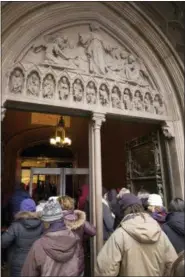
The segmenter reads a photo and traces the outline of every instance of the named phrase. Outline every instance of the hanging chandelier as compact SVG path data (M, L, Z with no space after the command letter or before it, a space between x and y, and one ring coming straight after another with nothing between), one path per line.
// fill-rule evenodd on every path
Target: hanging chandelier
M56 127L55 136L55 137L50 138L50 144L54 146L61 147L70 146L72 142L71 143L71 139L65 136L65 123L63 117L61 116L58 123Z

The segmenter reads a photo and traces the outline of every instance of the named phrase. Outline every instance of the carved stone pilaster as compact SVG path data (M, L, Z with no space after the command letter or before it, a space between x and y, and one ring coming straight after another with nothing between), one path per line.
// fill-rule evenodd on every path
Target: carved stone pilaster
M162 127L163 135L164 135L166 139L171 139L175 137L173 122L169 121L167 121L163 123Z
M1 120L2 122L4 118L6 113L6 108L2 107L1 108Z

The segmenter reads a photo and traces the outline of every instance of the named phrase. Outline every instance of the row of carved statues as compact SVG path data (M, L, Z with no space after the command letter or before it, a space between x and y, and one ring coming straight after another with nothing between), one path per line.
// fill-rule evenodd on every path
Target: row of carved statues
M29 96L33 96L38 97L41 90L43 98L48 99L52 99L55 95L55 91L57 90L59 99L64 101L69 99L70 96L72 96L74 102L83 103L84 101L88 104L93 105L100 103L104 107L109 107L110 105L114 108L121 109L143 111L159 114L165 114L165 107L161 96L157 92L154 96L149 92L145 92L144 94L139 90L137 89L133 92L131 92L130 88L126 88L122 91L118 86L114 85L112 89L110 90L105 82L101 83L99 88L93 80L89 81L86 86L81 79L77 77L71 84L68 77L64 76L61 77L57 85L55 79L53 75L49 73L44 77L41 85L41 79L37 71L33 71L27 76L26 83L26 94ZM10 76L9 84L9 88L12 93L16 94L20 94L23 92L25 84L25 78L23 73L21 69L17 68L16 67Z

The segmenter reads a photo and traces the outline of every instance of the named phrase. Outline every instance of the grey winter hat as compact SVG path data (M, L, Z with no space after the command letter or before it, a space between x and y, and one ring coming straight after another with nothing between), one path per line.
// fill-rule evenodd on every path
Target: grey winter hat
M62 218L63 217L62 210L62 209L58 201L55 201L52 199L48 201L44 206L42 213L41 220L47 222L51 222L56 221Z

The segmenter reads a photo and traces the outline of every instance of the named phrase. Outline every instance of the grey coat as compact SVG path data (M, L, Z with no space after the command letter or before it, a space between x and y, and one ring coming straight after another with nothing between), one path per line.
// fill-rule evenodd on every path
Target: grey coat
M10 269L10 277L20 277L21 275L21 270L27 255L32 245L41 235L43 230L43 226L41 222L36 213L26 212L19 212L16 216L14 221L8 229L7 231L3 233L2 238L2 248L8 248L9 263Z

